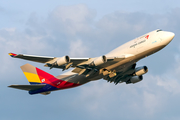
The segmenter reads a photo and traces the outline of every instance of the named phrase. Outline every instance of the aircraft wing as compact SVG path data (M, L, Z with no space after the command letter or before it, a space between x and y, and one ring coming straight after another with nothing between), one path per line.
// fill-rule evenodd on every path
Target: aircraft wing
M110 78L108 74L106 77L105 75L103 79L107 80L109 82L114 82L116 84L120 83L125 82L130 78L132 77L132 75L135 71L136 63L132 64L128 64L130 65L128 66L123 69L122 70L121 72L117 72L115 76Z
M31 61L42 63L46 63L45 64L44 66L52 68L59 68L65 70L70 69L68 68L72 67L76 68L72 71L79 74L80 75L89 71L89 70L92 71L92 69L98 69L105 68L114 64L120 61L133 56L133 55L130 54L118 56L119 57L108 57L104 56L104 55L99 57L93 58L69 58L69 56L57 57L55 57L39 56L33 55L19 54L9 53L10 56L14 58L18 58Z
M46 63L45 66L48 67L53 67L52 66L53 63L57 61L57 60L61 58L62 57L53 57L41 56L31 55L21 54L9 53L10 56L14 58L18 58L31 61L42 63ZM70 67L75 67L79 64L81 63L89 60L89 58L68 58L70 59L69 62L71 64L68 64L72 66ZM59 68L64 69L65 66L64 65L60 66L54 65L56 66L53 66L55 68Z
M27 91L39 89L47 85L45 84L38 84L34 85L11 85L7 87L10 87L23 90L27 90Z
M36 62L45 63L49 61L54 59L54 57L38 56L32 55L21 54L9 53L10 56L14 58L18 58L26 60L28 60Z

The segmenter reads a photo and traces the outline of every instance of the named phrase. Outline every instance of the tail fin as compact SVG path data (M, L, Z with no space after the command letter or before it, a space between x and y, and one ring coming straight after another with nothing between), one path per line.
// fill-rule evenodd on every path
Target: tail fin
M54 78L54 76L48 73L41 70L40 69L29 64L24 64L26 65L21 66L21 68L26 77L30 84L38 84L47 83L47 84L49 83L49 79Z

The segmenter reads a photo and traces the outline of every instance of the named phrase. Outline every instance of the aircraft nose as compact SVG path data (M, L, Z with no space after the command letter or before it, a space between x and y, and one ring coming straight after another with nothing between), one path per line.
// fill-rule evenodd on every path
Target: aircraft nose
M172 32L168 32L167 35L167 39L171 40L170 41L174 38L175 34Z
M163 43L166 44L170 43L174 37L176 35L172 32L164 32L162 38Z

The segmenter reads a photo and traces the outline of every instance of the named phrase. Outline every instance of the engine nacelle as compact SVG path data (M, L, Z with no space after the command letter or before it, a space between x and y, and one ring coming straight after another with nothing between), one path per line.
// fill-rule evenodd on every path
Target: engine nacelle
M98 66L102 64L107 62L106 56L103 55L103 56L96 58L91 64L90 62L90 66Z
M70 60L69 56L64 56L60 58L54 63L53 64L57 66L61 66L70 62Z
M141 66L143 67L139 67L135 69L135 74L136 76L140 76L148 72L148 68L145 66Z
M133 83L133 84L141 81L142 79L143 81L143 76L134 76L130 78L130 79L127 83L127 84L132 83Z

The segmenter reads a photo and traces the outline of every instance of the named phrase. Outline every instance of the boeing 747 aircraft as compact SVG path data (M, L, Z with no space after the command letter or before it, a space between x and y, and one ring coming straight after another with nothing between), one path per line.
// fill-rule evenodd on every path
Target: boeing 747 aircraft
M65 70L69 69L70 67L75 68L70 71L56 77L33 66L29 64L26 64L20 67L31 85L11 85L8 87L29 91L29 94L36 94L40 93L45 95L49 94L53 91L65 89L79 86L94 80L103 79L116 84L124 82L127 84L136 83L143 80L143 74L147 74L148 70L147 66L136 67L136 63L141 59L150 55L162 49L171 42L175 35L174 33L160 30L153 31L139 37L133 40L128 42L106 54L99 57L91 58L70 58L69 56L57 57L50 57L30 55L20 54L9 53L10 56L14 58L18 58L46 64L44 66L52 68L59 68Z

